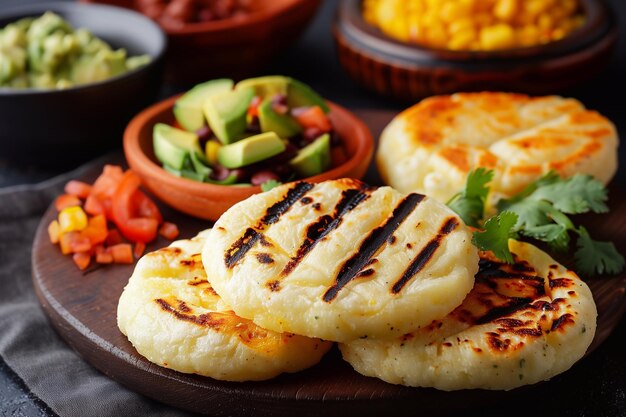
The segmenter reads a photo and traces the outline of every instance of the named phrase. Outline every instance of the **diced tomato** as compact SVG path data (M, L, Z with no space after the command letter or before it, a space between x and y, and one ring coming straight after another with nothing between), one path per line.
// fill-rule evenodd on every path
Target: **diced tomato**
M248 108L247 113L248 118L255 118L259 116L259 112L258 109L263 99L259 96L255 96L252 100Z
M103 201L107 198L111 198L115 192L119 183L124 175L121 167L112 165L105 165L102 174L97 178L92 187L92 193L102 201Z
M138 189L141 181L139 177L132 171L128 170L124 175L113 196L112 203L112 214L114 222L122 234L128 239L134 242L150 242L156 237L158 225L158 220L153 218L143 217L137 217L138 213L134 213L132 201L133 196Z
M81 206L82 202L79 198L74 195L68 194L62 194L55 199L55 207L57 211L61 211L66 208L78 206Z
M141 191L137 190L132 197L132 202L136 209L139 217L143 217L152 218L156 220L160 225L163 221L162 215L156 204L147 196Z
M139 259L143 254L146 248L146 247L145 243L141 242L137 242L134 247L134 255L136 259Z
M330 121L322 109L318 106L313 106L308 109L304 111L298 113L294 115L295 118L300 125L304 128L316 128L325 133L329 132L333 129Z
M87 253L83 252L78 252L73 254L73 259L74 263L78 266L80 270L85 270L89 265L91 260L91 256Z
M70 242L70 246L72 253L83 252L88 252L92 250L92 246L91 241L87 238L82 236L79 234Z
M105 209L102 203L94 194L90 194L86 199L84 206L85 212L91 215L96 215L105 214Z
M65 186L65 193L76 196L82 199L86 199L89 195L91 191L92 186L84 182L76 180L70 180Z
M79 232L68 232L66 233L62 233L59 240L61 251L64 255L70 254L79 251L87 251L91 249L91 243L86 239L81 237Z
M107 223L106 218L102 215L96 215L98 216L91 217L88 221L88 225L82 232L81 230L81 235L89 240L92 246L100 244L106 241L108 236Z
M159 234L165 238L169 240L173 240L177 238L179 235L179 230L176 224L168 222L163 222L159 230Z
M122 243L109 247L113 260L113 262L118 263L133 263L134 259L133 258L133 253L131 244L126 243Z
M101 253L97 253L96 256L96 262L102 264L109 264L113 262L113 255L109 252L103 252Z
M123 240L118 230L113 228L109 230L107 235L106 242L107 246L112 246L117 244L122 243Z
M49 224L48 229L48 233L51 243L55 244L59 243L61 233L59 224L57 220L54 220Z

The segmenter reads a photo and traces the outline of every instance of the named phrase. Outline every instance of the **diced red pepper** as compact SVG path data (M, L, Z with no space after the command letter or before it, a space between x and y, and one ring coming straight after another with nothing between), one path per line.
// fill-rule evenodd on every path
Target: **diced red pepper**
M179 230L177 225L173 223L169 222L163 222L163 223L159 229L159 234L165 238L169 240L173 240L177 238L179 235Z
M259 112L258 109L263 99L259 96L255 96L252 100L249 106L247 111L247 115L249 119L255 118L259 116Z
M158 225L158 220L154 218L142 217L137 217L138 213L134 213L132 201L133 196L140 186L140 179L133 171L127 170L113 195L112 204L112 214L114 222L122 234L128 239L134 242L150 242L156 237Z
M90 194L86 199L84 206L85 212L91 215L96 215L105 214L105 209L102 203L94 194Z
M118 263L133 263L134 259L133 258L133 253L131 244L126 243L122 243L109 247L113 260L113 262Z
M60 237L61 237L61 233L59 224L57 220L54 220L49 224L48 229L48 233L51 243L55 244L59 243Z
M84 270L89 266L91 259L91 255L90 257L89 253L83 252L78 252L73 254L73 259L74 263L78 266L80 270Z
M64 190L68 194L76 196L82 199L86 199L89 195L91 191L92 186L84 182L76 180L70 180L65 186Z
M66 208L78 206L82 206L82 201L74 195L68 194L62 194L55 199L55 207L59 212Z
M313 106L308 109L304 111L293 114L298 123L305 129L310 128L315 128L319 129L323 133L327 133L332 131L332 125L330 121L322 109L318 106Z

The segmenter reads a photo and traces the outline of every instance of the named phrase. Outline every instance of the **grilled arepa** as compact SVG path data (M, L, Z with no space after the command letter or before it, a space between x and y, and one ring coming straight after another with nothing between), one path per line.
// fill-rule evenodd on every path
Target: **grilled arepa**
M376 159L383 181L403 192L420 192L445 202L463 188L468 172L478 167L484 167L496 171L491 186L493 199L510 196L522 190L525 186L551 170L557 170L563 177L586 172L606 184L616 173L618 137L614 125L607 119L596 112L587 110L576 100L553 96L532 98L525 95L502 93L462 93L449 96L439 96L426 99L397 116L383 131Z
M506 390L548 379L568 369L583 356L593 339L596 328L596 307L589 289L575 274L557 263L545 253L530 244L509 240L509 246L515 257L515 264L500 264L491 253L480 253L480 266L474 288L460 306L442 320L435 320L427 326L392 340L358 340L340 346L344 358L361 374L378 377L390 383L450 390L481 388Z
M206 232L193 239L177 241L170 246L148 254L140 259L120 299L118 307L118 326L138 351L142 355L155 364L182 372L199 374L222 380L236 381L269 379L283 372L294 372L315 365L330 347L331 343L290 334L281 334L260 328L248 320L238 317L218 296L207 281L200 254L205 240Z
M343 179L314 184L303 182L287 184L249 198L233 206L217 221L203 251L203 261L214 289L242 317L250 319L259 326L279 332L288 332L335 341L347 341L361 337L388 337L399 335L444 316L457 307L473 286L473 278L478 268L478 251L471 243L471 234L457 215L441 203L419 194L404 195L389 187L375 188L355 180Z

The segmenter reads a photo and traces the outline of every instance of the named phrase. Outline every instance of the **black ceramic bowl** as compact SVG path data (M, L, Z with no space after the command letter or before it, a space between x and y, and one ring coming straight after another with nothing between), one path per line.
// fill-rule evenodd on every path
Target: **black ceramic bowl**
M535 95L557 93L587 80L598 73L608 63L617 41L617 23L614 15L605 0L579 0L587 18L585 24L561 40L530 47L492 51L456 51L430 48L411 43L404 43L391 38L366 22L362 16L362 0L343 0L340 4L334 26L333 32L341 65L353 79L367 88L381 94L411 102L434 94L447 94L459 91L516 91Z
M109 6L72 3L50 3L13 8L0 11L0 28L23 17L40 15L49 10L61 15L75 28L86 28L115 48L125 48L130 56L148 54L153 59L148 65L104 81L61 90L13 89L0 89L0 159L30 163L48 167L73 166L107 150L121 148L123 131L129 120L138 112L156 99L161 81L163 66L163 57L166 47L166 38L160 27L141 14L126 9Z

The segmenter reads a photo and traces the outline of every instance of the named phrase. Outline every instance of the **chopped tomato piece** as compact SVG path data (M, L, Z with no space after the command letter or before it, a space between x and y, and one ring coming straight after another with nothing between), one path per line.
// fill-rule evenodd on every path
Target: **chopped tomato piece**
M156 237L158 225L158 220L153 218L143 217L137 217L138 213L134 213L132 201L133 197L139 187L140 183L140 179L133 171L127 170L113 195L112 204L112 214L114 222L122 234L128 239L134 242L150 242Z
M72 253L83 252L88 252L92 250L92 245L89 239L78 234L74 237L70 243L70 246Z
M102 174L97 178L92 187L92 194L99 198L102 201L113 196L118 185L124 175L121 167L112 165L106 165L103 170Z
M160 228L159 230L159 234L165 238L171 240L172 240L176 239L179 235L179 230L176 224L168 222L164 222Z
M65 208L59 213L58 220L60 228L63 233L74 231L80 231L86 228L88 223L88 219L86 214L80 206L74 206Z
M54 220L49 224L48 229L48 233L51 243L56 244L60 241L61 232L59 224L57 220Z
M78 252L73 254L73 259L74 263L78 266L80 270L85 270L89 265L91 260L91 256L87 253L83 252Z
M55 199L55 207L59 212L66 208L78 206L81 206L82 202L79 198L74 195L68 194L62 194Z
M81 235L89 240L92 246L100 244L106 241L108 236L107 223L106 218L102 215L98 215L93 217L88 220L88 225L82 232L81 230Z
M145 243L141 242L137 242L134 247L134 255L136 259L139 259L143 254L146 248L146 247Z
M113 262L118 263L133 263L134 259L133 258L133 253L131 244L126 243L122 243L109 247L113 260Z
M101 253L97 253L96 256L96 262L102 264L109 264L113 262L113 255L109 252L103 252Z
M84 182L76 180L70 180L65 186L64 190L68 194L76 196L82 199L86 199L89 195L91 191L92 186Z
M302 112L297 113L294 116L299 124L306 129L307 128L315 128L319 129L322 133L326 133L332 131L332 126L328 118L322 109L318 106L313 106L308 109Z
M147 196L142 192L143 191L138 190L133 194L132 199L138 214L140 218L141 217L154 218L160 225L163 221L162 215L156 204Z
M100 200L94 195L90 194L86 199L84 206L85 212L91 215L105 214L105 210L104 206Z
M91 245L88 239L81 237L80 232L69 232L61 234L59 242L61 250L61 252L65 255L72 253L81 251L85 252L91 250Z
M106 243L108 246L112 246L117 244L122 243L123 240L118 230L116 229L112 229L108 231L108 232L106 240Z
M247 116L250 118L254 118L259 116L259 112L258 109L263 99L259 96L255 96L252 100L248 108L247 112Z

